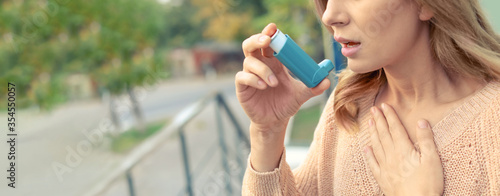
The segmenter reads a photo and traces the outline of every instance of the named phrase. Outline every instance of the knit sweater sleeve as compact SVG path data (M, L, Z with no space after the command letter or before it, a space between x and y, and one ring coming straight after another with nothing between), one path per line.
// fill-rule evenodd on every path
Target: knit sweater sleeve
M326 105L314 134L314 138L312 142L305 160L300 166L292 171L286 160L286 154L284 149L278 168L276 168L270 172L258 172L253 169L249 158L247 163L247 167L243 181L242 191L242 195L284 195L288 196L305 195L318 195L318 167L319 153L323 135L327 126L328 117L330 112L327 108L333 108L333 100L329 100Z

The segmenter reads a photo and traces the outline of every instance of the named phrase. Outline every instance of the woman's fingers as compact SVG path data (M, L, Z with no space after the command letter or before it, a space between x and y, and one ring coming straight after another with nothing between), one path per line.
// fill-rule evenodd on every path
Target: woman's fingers
M265 35L271 36L277 31L277 27L276 24L273 23L269 23L266 27L265 26L261 33Z
M324 79L324 80L315 87L311 88L311 90L312 96L316 96L321 94L330 87L330 80L327 78Z
M255 34L243 41L242 46L243 51L245 56L247 57L252 56L258 56L262 55L261 52L261 48L268 48L271 40L270 36L262 34Z
M417 139L417 146L419 147L422 159L431 158L439 158L439 156L437 152L437 148L434 142L434 140L433 133L429 124L426 120L420 120L416 123L418 124L417 129L416 137ZM424 161L426 160L421 160Z
M435 144L434 139L433 132L429 124L426 120L419 120L417 123L417 129L416 136L417 142L416 146L420 149L420 164L427 168L424 170L427 175L428 176L432 175L434 177L429 179L429 186L433 190L438 191L436 195L441 195L444 189L444 177L442 165L437 148Z
M236 74L235 79L236 87L238 92L240 92L246 90L247 87L252 87L261 90L263 90L267 88L267 86L264 81L257 76L251 73L246 72L242 71L240 71Z
M275 34L275 33L277 30L277 28L275 24L274 23L270 23L263 29L262 34L270 37ZM271 48L267 47L266 48L262 48L262 56L267 57L273 57L273 55L274 51Z
M389 130L389 125L388 127L387 121L383 113L380 109L376 107L372 107L371 109L372 115L375 121L376 128L380 142L381 142L385 152L388 153L392 152L394 150L394 146L391 134Z
M369 119L368 123L369 127L370 141L372 153L374 154L374 158L380 163L381 162L385 162L386 158L385 152L383 147L379 138L379 135L376 128L375 123L373 119Z
M273 52L269 45L271 40L270 37L275 33L277 29L275 24L271 23L263 29L262 33L253 35L245 40L242 45L243 51L246 57L243 63L243 71L253 73L269 86L274 87L278 85L278 79L269 66L262 62L263 59L262 56L267 57L273 57ZM257 85L259 86L252 86L260 89L265 87L261 86L262 84ZM255 79L251 79L253 80L247 82L253 82L255 85Z
M364 151L366 155L368 166L369 166L377 181L381 180L380 179L380 166L373 152L373 149L368 146L366 146L364 150Z
M387 120L387 122L394 145L398 148L403 148L403 152L406 152L412 148L413 148L412 142L411 142L407 133L398 116L392 106L384 103L382 105L382 110L384 115Z
M277 31L277 27L274 23L270 23L263 29L262 33L253 35L243 41L242 46L243 52L246 57L251 56L257 56L261 55L267 57L272 57L272 49L268 47L271 41L270 37ZM262 48L262 52L261 54L261 50Z
M276 76L273 72L270 67L258 59L252 56L249 56L244 59L244 66L243 71L249 72L254 74L259 77L268 85L272 87L274 87L278 85L278 80Z

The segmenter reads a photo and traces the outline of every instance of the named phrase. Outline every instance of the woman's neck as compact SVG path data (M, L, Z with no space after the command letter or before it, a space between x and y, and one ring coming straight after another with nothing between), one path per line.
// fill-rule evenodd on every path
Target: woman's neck
M405 110L413 110L414 107L438 105L455 102L469 96L484 86L484 82L447 72L443 66L433 60L431 53L427 48L430 48L424 45L420 47L416 46L415 51L402 58L401 63L383 67L387 81L386 85L382 87L377 99L380 99L380 103L385 102Z

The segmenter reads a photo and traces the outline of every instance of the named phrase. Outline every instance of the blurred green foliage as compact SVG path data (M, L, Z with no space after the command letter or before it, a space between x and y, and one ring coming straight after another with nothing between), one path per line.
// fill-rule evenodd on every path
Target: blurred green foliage
M0 12L0 35L4 35L0 42L0 83L14 82L18 88L17 95L20 107L35 103L43 109L49 108L67 99L65 88L67 76L74 74L85 74L98 84L98 88L106 89L112 93L120 93L127 86L143 85L152 70L157 70L159 65L165 65L163 46L159 44L159 38L165 28L165 11L155 0L144 0L140 1L124 0L105 1L93 0L85 1L51 0L42 1L36 0L27 0L23 1L2 1ZM1 88L4 95L7 88Z
M45 110L69 99L67 88L67 78L74 74L88 75L96 90L120 94L129 87L144 85L156 81L151 79L165 78L168 71L167 53L170 49L180 47L188 48L200 42L215 41L230 41L241 42L250 35L260 32L262 28L270 22L275 22L282 31L290 35L314 57L321 55L321 30L311 5L311 1L271 0L172 0L162 4L155 0L115 0L111 1L101 0L26 0L22 1L0 1L0 85L5 85L0 89L2 95L6 94L7 81L15 83L17 88L17 106L22 107L36 105ZM0 109L5 108L6 96L0 96Z

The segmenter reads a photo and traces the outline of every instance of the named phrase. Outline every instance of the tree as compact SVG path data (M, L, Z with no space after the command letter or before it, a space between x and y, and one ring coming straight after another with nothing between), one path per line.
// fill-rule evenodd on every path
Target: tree
M159 36L164 29L165 8L154 0L135 1L131 0L102 1L96 0L83 1L53 0L41 1L33 0L20 1L1 1L0 13L1 19L0 35L4 35L4 39L0 43L1 65L0 82L14 81L18 87L18 99L24 103L18 105L25 106L35 104L44 109L49 109L56 104L66 100L64 79L67 75L75 73L87 74L101 87L115 95L127 92L133 100L133 93L132 89L136 86L145 85L149 70L164 64L161 52L163 50ZM141 119L140 108L137 101L131 101L137 117L140 125ZM3 87L1 92L6 94Z

